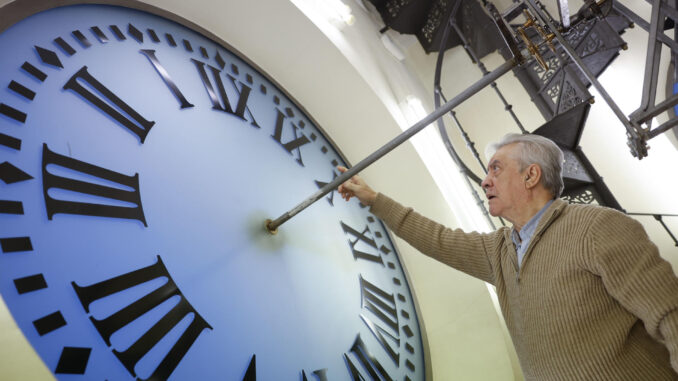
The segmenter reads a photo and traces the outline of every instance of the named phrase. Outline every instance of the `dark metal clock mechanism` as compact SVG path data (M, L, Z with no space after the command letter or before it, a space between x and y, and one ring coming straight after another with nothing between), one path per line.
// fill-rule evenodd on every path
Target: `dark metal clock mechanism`
M137 377L135 366L141 358L188 314L192 312L195 317L148 379L165 379L169 377L193 344L205 330L212 330L212 326L199 315L173 281L161 258L157 256L157 263L85 286L72 281L72 287L89 319L113 353L133 377ZM61 213L136 220L148 227L141 200L138 174L123 174L55 152L44 143L42 151L43 188L48 220ZM410 374L414 374L415 366L409 358L416 355L412 340L417 340L410 326L410 314L402 308L399 314L397 301L406 303L405 292L390 293L359 275L362 311L360 317L397 367L404 365ZM196 58L191 59L207 92L212 109L230 114L248 122L252 128L261 128L247 104L254 85L252 76L248 73L244 83L237 79L240 70L234 63L229 67L217 51L214 56L215 66ZM84 65L74 73L62 88L69 92L73 92L128 130L143 145L155 122L148 120L104 84ZM395 271L397 260L386 246L377 244L376 239L383 239L381 232L369 228L380 222L369 216L364 227L340 223L355 261L366 261ZM305 134L303 120L294 121L295 113L291 108L281 109L279 96L272 95L278 115L271 136L303 168L301 147L318 139L315 133ZM343 354L348 374L354 379L393 379L358 334L350 348ZM111 344L111 335L168 299L179 296L180 301L126 350L118 351ZM97 319L91 314L90 306L98 300L161 277L168 279L164 285L121 308L107 318ZM93 348L64 346L54 373L84 374ZM140 49L183 109L195 107L186 98L156 55L154 49ZM116 24L107 28L91 27L90 34L101 44L112 43L104 30L109 30L117 41L126 40L128 36L142 44L146 35L130 23L124 34ZM79 194L92 195L133 205L95 204L72 200L55 199L48 194L49 189L62 189ZM35 328L41 337L68 324L58 310L32 321ZM13 279L17 292L23 294L48 288L48 282L41 273ZM29 237L0 238L3 254L29 254L34 250ZM0 163L0 179L7 184L28 181L34 178L11 163ZM50 165L64 168L121 186L127 190L54 174L47 169ZM35 45L35 50L41 62L55 71L64 68L57 52ZM26 123L27 113L0 102L0 114L19 124ZM0 214L24 214L23 205L20 201L0 200ZM8 87L15 94L29 101L37 94L19 81L12 80ZM24 73L42 83L49 75L26 60L21 67ZM0 144L16 151L21 150L21 139L0 133ZM68 58L79 51L60 36L53 41ZM71 35L82 49L89 49L94 43L82 32L76 29ZM165 32L164 37L170 47L182 47L190 54L195 48L184 38L180 46L171 34ZM244 373L244 380L256 380L256 357L254 354ZM327 368L308 372L316 380L327 381ZM314 180L319 189L338 176L334 169L327 179ZM147 28L146 33L152 43L161 43L160 37L154 30ZM239 99L229 99L224 86L232 86ZM209 59L208 50L201 46L194 52L204 59ZM392 277L393 288L406 287L398 277ZM334 191L325 198L334 207ZM299 373L303 381L310 379L304 369ZM326 155L330 149L322 144L319 150ZM265 95L268 90L262 83L258 90ZM330 162L334 168L341 163L334 159ZM401 340L406 352L400 352Z

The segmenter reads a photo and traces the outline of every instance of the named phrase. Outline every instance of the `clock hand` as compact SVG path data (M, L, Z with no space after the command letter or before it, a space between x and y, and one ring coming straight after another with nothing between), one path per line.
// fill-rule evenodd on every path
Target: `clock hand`
M266 219L265 224L266 230L271 234L276 234L278 227L331 191L335 189L341 184L355 175L394 149L420 131L496 80L516 66L522 61L522 57L510 59L493 71L489 73L443 105L422 119L361 161L353 167L349 169L324 186L315 193L292 209L274 220Z

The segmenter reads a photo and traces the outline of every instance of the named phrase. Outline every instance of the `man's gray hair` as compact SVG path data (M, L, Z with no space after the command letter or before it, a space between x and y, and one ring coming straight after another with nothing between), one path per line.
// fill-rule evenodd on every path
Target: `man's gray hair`
M530 134L522 134L512 133L506 135L498 142L490 145L486 152L488 157L492 156L497 150L506 145L517 143L520 145L520 150L517 158L520 165L520 171L525 170L530 164L536 164L540 166L542 173L541 184L552 193L554 197L560 197L564 188L563 178L562 177L564 158L563 152L554 142L547 138L538 135Z

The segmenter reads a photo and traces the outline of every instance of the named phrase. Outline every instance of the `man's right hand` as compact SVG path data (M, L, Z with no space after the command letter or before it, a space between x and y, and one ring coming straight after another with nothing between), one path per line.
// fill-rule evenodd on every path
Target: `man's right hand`
M338 191L342 197L347 201L352 197L357 197L363 205L371 206L374 202L378 194L368 186L362 178L356 175L346 181L338 187ZM337 169L342 173L346 172L348 169L342 166L337 166Z

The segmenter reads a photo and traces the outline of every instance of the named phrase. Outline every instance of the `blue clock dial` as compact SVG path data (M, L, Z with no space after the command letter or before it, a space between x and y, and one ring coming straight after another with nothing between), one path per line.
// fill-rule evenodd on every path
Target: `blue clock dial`
M32 14L0 33L0 75L8 86L0 95L0 179L4 182L0 213L0 292L25 337L58 379L257 379L332 380L354 379L425 380L424 352L416 308L402 265L384 226L360 203L337 201L333 192L300 215L273 236L264 231L264 220L319 189L338 175L336 165L347 165L338 151L307 113L261 71L221 44L179 24L156 15L128 8L102 5L69 5Z

